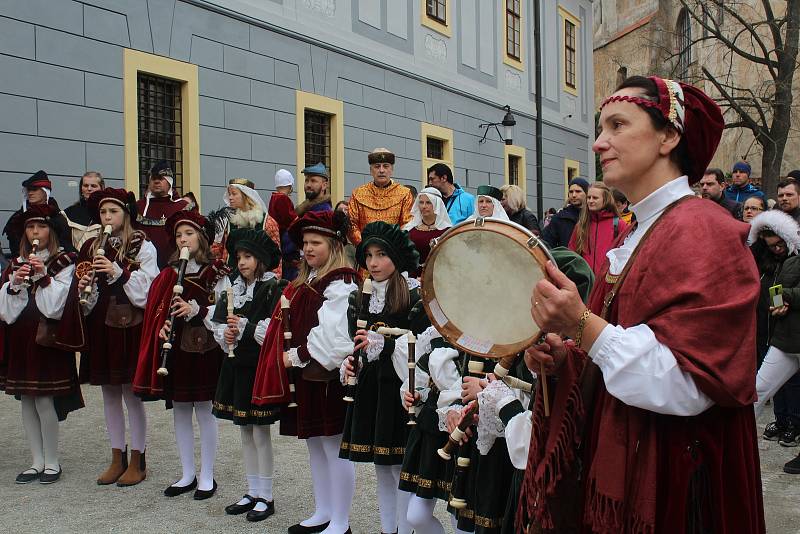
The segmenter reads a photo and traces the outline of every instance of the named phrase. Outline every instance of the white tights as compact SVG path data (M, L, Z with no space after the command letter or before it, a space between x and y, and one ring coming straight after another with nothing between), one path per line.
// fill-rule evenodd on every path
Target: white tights
M457 520L456 516L451 514L450 516L451 524L452 527L454 531L454 534L469 534L468 532L457 528Z
M146 430L147 426L145 410L143 401L133 393L131 385L102 385L105 420L112 449L125 450L125 418L123 408L123 398L128 411L128 418L130 429L130 439L131 449L143 452L145 451Z
M270 425L245 425L240 427L243 450L243 456L245 472L248 484L248 495L257 498L262 498L268 501L273 501L274 459L271 438ZM266 505L259 503L255 506L256 511L262 511L266 509ZM238 504L243 505L248 503L248 499L241 499Z
M377 493L382 532L387 533L410 534L411 530L407 520L407 512L408 504L411 494L398 489L401 466L397 465L388 466L384 465L375 465L375 469L377 481Z
M59 470L58 444L59 432L59 424L54 405L54 400L52 396L37 396L21 395L21 409L23 424L29 443L32 456L32 468L42 473L44 469Z
M410 500L408 506L407 517L409 526L417 534L444 534L444 528L441 523L434 515L434 510L436 503L436 498L427 499L414 495L410 494Z
M756 381L757 401L754 405L756 419L760 416L764 409L766 402L774 396L778 391L800 368L800 354L788 353L782 351L774 346L770 346L762 364L758 371Z
M212 413L212 402L207 400L202 402L173 402L173 409L174 425L177 445L182 467L182 478L172 485L182 487L188 485L197 477L198 489L207 491L213 488L213 473L218 440L218 425L217 420ZM197 420L200 433L200 450L201 464L200 475L196 474L194 459L194 436L192 420L193 410Z
M308 448L312 479L315 507L314 515L300 523L304 526L314 526L330 521L329 527L324 530L322 534L341 534L349 529L349 513L355 489L355 467L349 460L342 459L338 457L342 434L334 436L324 436L308 438L306 442Z

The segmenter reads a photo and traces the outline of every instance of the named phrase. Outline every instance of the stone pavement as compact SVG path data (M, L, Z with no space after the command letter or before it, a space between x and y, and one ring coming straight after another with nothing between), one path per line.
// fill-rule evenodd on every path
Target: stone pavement
M133 488L101 487L95 484L96 476L105 468L109 453L105 431L100 390L96 387L83 387L88 408L71 414L61 428L61 460L64 472L60 481L50 486L13 484L16 474L29 465L29 454L20 419L19 403L7 395L0 394L0 523L4 532L23 533L57 532L62 533L106 532L115 533L285 532L286 527L310 515L313 506L306 448L298 439L273 436L276 464L275 494L276 515L260 523L250 524L242 517L225 516L224 507L237 500L246 490L241 465L238 430L229 422L220 422L220 442L215 475L220 487L216 496L203 502L193 501L190 494L171 499L162 496L163 489L179 477L179 463L172 433L172 419L161 403L148 403L148 479ZM800 450L780 447L777 443L760 441L762 469L768 530L770 534L800 533L800 477L782 473L782 465ZM365 465L357 468L357 488L351 514L352 531L357 534L379 533L373 469ZM436 513L451 532L443 507L440 503ZM769 419L765 417L760 423L761 428Z

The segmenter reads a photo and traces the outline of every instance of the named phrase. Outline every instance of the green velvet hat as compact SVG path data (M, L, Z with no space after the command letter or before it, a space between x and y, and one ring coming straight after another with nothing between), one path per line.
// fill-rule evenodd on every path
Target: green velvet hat
M499 201L503 201L503 195L501 191L497 188L493 186L489 185L482 185L477 188L477 195L488 196L496 199Z
M549 249L556 262L557 267L571 280L575 283L582 299L586 303L594 283L594 274L589 265L579 254L564 247L557 247Z
M247 228L235 229L229 234L226 244L229 255L235 258L237 250L245 250L251 253L263 264L265 271L271 271L277 267L281 258L281 253L279 248L263 230Z
M356 250L356 260L361 267L366 269L366 250L369 245L379 245L390 258L398 271L403 272L410 272L418 268L419 254L409 237L407 231L403 230L397 225L391 225L382 221L376 221L367 225L362 232L362 240Z

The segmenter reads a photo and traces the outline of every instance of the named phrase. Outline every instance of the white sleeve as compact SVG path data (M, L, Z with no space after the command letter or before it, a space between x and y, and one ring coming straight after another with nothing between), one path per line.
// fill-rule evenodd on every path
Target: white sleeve
M429 376L418 364L415 367L414 379L415 383L415 391L420 394L420 403L425 402L426 401L430 390L429 386ZM406 360L406 372L404 377L402 377L403 382L400 388L400 396L402 401L405 392L408 391L409 383L408 363ZM420 353L416 353L415 355L417 363L421 355Z
M259 321L256 325L254 333L254 339L259 345L263 345L268 327L271 320L271 318L267 318Z
M524 470L527 466L528 452L530 443L532 427L532 411L526 410L512 417L507 424L505 430L505 436L508 453L512 463L516 469Z
M18 293L14 294L10 294L8 290L11 286L11 281L7 281L0 289L0 319L8 324L14 323L27 305L28 301L28 293L27 288L21 287Z
M355 283L348 283L338 280L329 284L324 293L325 300L318 311L319 324L311 329L308 335L306 347L310 356L322 365L327 370L339 369L343 360L353 352L354 343L349 334L347 314L349 303L349 295L358 288Z
M654 332L645 324L627 328L607 324L589 351L589 356L601 369L607 391L625 404L667 415L692 416L700 414L713 405L713 401L699 389L690 374L681 370L669 347L657 341Z
M50 283L45 287L39 287L35 293L35 298L36 304L40 312L47 318L56 320L61 319L75 271L75 264L66 267L50 279Z
M215 310L215 304L208 307L207 313L203 321L205 327L212 333L215 340L223 350L227 351L227 344L224 340L224 331L227 326L227 323L218 323L212 320Z
M408 342L407 335L403 335L395 339L395 349L391 356L394 369L397 375L400 380L407 380L408 376Z
M137 256L137 261L140 264L138 269L132 271L128 280L123 287L125 293L132 305L141 308L145 308L147 301L148 292L153 281L160 273L156 260L157 258L157 253L153 243L144 240Z

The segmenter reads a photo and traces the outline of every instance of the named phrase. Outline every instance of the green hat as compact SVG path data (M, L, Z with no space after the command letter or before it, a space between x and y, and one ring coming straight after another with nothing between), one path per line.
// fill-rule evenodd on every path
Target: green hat
M402 272L406 271L410 272L418 268L419 254L409 237L408 232L403 230L397 225L391 225L381 220L367 224L362 233L362 240L356 250L356 260L361 267L366 269L366 250L369 245L379 245L390 258L398 271Z
M247 228L233 230L229 235L226 243L226 247L230 256L235 257L237 250L245 250L251 253L263 264L265 271L271 271L277 267L281 258L281 253L279 248L263 230Z
M557 247L549 249L556 262L557 267L571 280L575 283L582 299L586 304L594 282L594 274L587 262L579 254L564 247Z
M497 188L493 186L489 185L482 185L477 188L477 195L488 196L496 199L499 201L503 201L503 195L501 191Z

